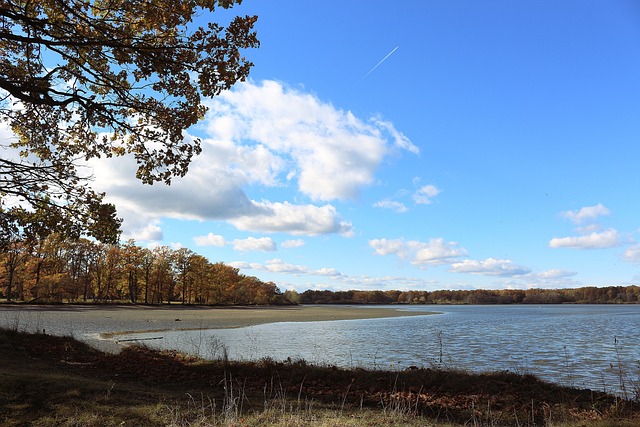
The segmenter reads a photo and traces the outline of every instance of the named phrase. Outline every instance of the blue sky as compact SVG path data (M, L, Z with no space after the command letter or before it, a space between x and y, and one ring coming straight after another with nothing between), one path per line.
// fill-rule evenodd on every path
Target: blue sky
M136 184L131 160L119 159L96 164L96 188L106 191L124 219L124 238L135 238L140 245L186 247L211 259L239 267L242 273L273 281L283 289L444 289L553 288L634 284L640 282L640 172L640 3L634 0L498 1L340 1L246 0L234 13L259 15L257 29L262 47L245 53L255 64L249 81L210 101L206 119L185 136L203 138L203 154L193 162L189 174L169 187ZM202 21L220 19L218 13L199 17Z

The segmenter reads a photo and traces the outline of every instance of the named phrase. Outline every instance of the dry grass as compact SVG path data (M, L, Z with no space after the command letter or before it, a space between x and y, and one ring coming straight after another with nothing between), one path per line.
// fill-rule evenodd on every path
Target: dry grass
M385 371L350 370L309 365L302 361L282 363L265 360L259 363L207 362L172 352L156 352L141 348L130 348L117 355L103 353L70 338L0 331L0 424L4 426L241 426L308 426L317 427L340 426L535 426L640 426L636 402L627 401L602 393L559 387L529 376L510 373L476 374L442 370L418 369L399 372Z

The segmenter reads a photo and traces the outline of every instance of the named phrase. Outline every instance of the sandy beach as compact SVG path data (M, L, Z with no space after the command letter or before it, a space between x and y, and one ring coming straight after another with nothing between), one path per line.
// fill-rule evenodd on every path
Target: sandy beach
M219 329L243 327L267 323L345 320L409 316L430 314L429 312L405 311L400 307L396 308L363 306L309 306L269 307L186 307L178 305L166 306L102 305L74 305L52 306L26 305L1 305L0 310L0 327L65 336L69 335L86 341L93 341L112 338L118 335L132 332L199 329Z
M141 330L150 323L154 326L153 330L190 329L220 329L244 327L267 323L345 320L380 318L428 314L405 311L400 309L373 307L349 306L297 306L295 307L244 307L222 308L157 308L153 307L149 310L122 311L120 318L128 322L136 322L141 326L133 330ZM120 331L113 331L116 335Z

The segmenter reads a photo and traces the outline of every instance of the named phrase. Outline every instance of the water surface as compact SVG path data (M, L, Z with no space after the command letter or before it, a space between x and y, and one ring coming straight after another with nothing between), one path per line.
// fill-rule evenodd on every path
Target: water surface
M276 360L301 359L314 363L353 367L405 369L411 366L424 367L440 366L465 369L479 372L505 370L533 374L556 383L608 391L631 392L640 379L640 305L511 305L507 306L411 306L402 309L414 311L439 312L443 314L393 318L320 322L267 324L235 329L188 331L172 331L150 334L133 334L119 339L135 339L162 338L143 342L152 347L177 349L210 358L228 357L237 360L256 360L269 357Z

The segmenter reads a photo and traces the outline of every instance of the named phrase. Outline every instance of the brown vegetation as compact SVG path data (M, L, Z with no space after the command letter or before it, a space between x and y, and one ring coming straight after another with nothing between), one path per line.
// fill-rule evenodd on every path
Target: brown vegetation
M367 411L388 412L422 422L392 425L422 425L436 420L469 425L555 425L567 422L583 425L635 425L639 422L637 404L605 393L561 387L541 381L532 376L507 372L476 374L445 370L411 369L401 372L310 366L303 361L242 363L225 361L205 362L173 352L158 352L136 347L128 348L119 355L104 354L70 338L0 331L0 423L8 425L223 425L214 421L234 414L234 423L224 425L311 425L313 408L351 417L361 416ZM304 408L306 422L287 424L283 422L257 423L278 405L281 418L294 408ZM380 425L365 420L360 425ZM246 418L253 420L251 424L240 422Z
M302 293L299 300L303 304L559 304L568 303L591 304L626 303L640 303L640 286L632 286L588 287L565 289L537 289L519 290L515 289L493 290L448 290L426 291L400 291L396 290L382 291L361 291L357 290L341 291L320 291L308 290Z
M255 277L240 274L238 269L219 262L214 263L186 248L172 249L163 245L152 250L138 246L132 240L122 245L105 244L85 239L67 239L58 234L52 234L39 241L14 241L0 250L0 283L4 283L4 293L0 287L0 295L9 300L40 302L142 302L152 304L168 303L173 301L188 304L225 305L278 304L288 303L276 285L271 282L264 282Z

